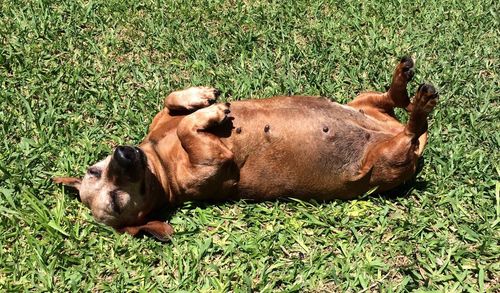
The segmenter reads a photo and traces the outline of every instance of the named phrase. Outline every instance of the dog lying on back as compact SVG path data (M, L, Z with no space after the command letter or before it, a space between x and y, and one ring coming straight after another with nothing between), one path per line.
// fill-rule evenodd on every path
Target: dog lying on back
M165 107L153 120L147 136L139 146L119 146L105 159L89 167L83 178L54 178L55 182L78 188L82 202L90 208L95 219L120 231L135 235L141 231L150 233L160 240L167 240L174 231L169 224L151 217L155 211L176 206L186 201L245 199L265 200L291 196L302 199L326 200L339 198L348 199L361 195L370 190L385 191L396 187L412 177L427 140L427 116L436 104L438 95L432 85L424 84L419 87L411 103L406 88L414 73L412 58L404 57L396 67L389 90L385 93L371 92L363 93L345 106L319 97L291 96L274 97L269 99L237 101L230 103L216 103L217 90L205 87L195 87L171 93L165 100ZM394 107L405 108L409 113L408 123L402 125L394 114Z

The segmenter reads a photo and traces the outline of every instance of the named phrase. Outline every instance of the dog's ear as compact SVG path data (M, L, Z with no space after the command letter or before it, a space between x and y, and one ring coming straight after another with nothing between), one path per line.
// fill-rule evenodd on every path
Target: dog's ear
M56 177L52 179L54 183L61 184L80 190L81 183L81 179L72 177Z
M171 236L174 232L173 227L169 224L165 222L161 221L152 221L140 226L134 226L124 227L116 230L123 233L124 232L129 234L135 236L140 232L146 232L150 234L160 241L164 242L168 242L171 238Z

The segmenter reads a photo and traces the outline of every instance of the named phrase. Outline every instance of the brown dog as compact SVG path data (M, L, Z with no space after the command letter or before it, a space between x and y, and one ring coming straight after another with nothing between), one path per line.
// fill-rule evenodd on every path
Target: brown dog
M210 88L196 87L170 94L165 100L165 108L154 119L149 129L149 133L139 147L118 146L112 155L90 167L82 180L75 178L56 178L54 181L78 188L82 202L90 208L96 219L119 230L134 235L143 230L162 240L168 239L174 231L169 224L150 218L154 211L192 200L256 199L260 200L291 196L303 199L312 198L322 200L338 198L346 199L361 195L374 188L380 191L391 189L401 184L415 173L417 161L427 141L427 116L436 104L438 95L433 86L425 84L419 87L411 104L406 88L413 75L413 61L405 56L396 68L390 88L386 93L368 92L360 95L347 105L341 105L322 98L297 96L241 101L215 105L216 91ZM394 115L394 107L404 108L410 113L407 125L401 124Z

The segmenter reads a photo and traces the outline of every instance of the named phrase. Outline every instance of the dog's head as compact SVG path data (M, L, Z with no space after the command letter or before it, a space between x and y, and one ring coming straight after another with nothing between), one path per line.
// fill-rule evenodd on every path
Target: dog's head
M96 220L112 227L121 232L125 232L134 235L142 231L150 233L160 240L167 240L173 231L170 225L161 221L148 221L148 216L157 206L162 201L158 199L158 194L152 194L158 191L157 184L148 164L148 160L144 151L137 147L125 146L119 146L114 150L113 154L88 168L86 173L82 179L64 177L54 178L54 182L77 188L82 202L91 209L93 215Z

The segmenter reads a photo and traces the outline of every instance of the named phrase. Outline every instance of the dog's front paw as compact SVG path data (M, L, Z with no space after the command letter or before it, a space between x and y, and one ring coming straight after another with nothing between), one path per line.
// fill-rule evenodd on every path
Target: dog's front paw
M217 122L215 123L221 123L227 120L228 116L230 113L230 103L226 103L222 104L217 104L212 106L215 108L216 115L217 117L215 121Z
M433 85L429 84L421 84L418 89L413 102L414 106L414 111L421 111L426 113L426 114L430 113L437 103L438 97L438 93Z
M227 120L228 116L230 112L230 106L229 102L224 104L214 104L208 107L201 109L196 112L196 119L199 120L198 124L208 127L214 126L222 123Z
M202 108L207 107L215 103L217 99L220 94L220 91L214 88L206 87L193 87L184 91L183 94L188 104L188 108L193 109L198 109Z

